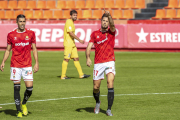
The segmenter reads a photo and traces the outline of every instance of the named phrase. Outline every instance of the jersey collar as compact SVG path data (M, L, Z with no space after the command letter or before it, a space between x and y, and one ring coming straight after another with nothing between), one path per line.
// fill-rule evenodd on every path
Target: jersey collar
M22 33L26 32L26 27L25 30L22 32L18 32L16 27L15 31L18 33Z

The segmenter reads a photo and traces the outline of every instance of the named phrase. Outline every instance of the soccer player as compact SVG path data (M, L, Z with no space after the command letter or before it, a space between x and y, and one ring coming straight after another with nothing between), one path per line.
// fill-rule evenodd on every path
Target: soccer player
M112 116L111 109L113 103L114 97L114 89L113 87L115 75L115 61L114 50L115 36L115 32L116 32L114 23L110 14L108 11L105 11L105 12L102 17L101 22L101 29L98 30L93 32L91 35L91 36L90 40L86 49L86 55L87 63L86 63L89 68L92 63L90 56L91 48L94 44L95 48L95 57L94 62L95 62L94 66L93 79L93 94L94 98L96 101L96 105L94 111L95 114L98 114L100 110L100 102L99 95L100 97L100 92L99 87L100 89L101 80L104 79L104 71L106 74L107 79L108 95L108 107L106 113L108 116ZM110 26L110 28L107 27Z
M75 34L75 30L74 21L78 20L77 19L77 11L75 10L71 10L70 13L70 19L67 19L65 24L64 31L64 59L62 63L62 72L61 79L70 79L70 78L66 76L66 72L69 60L72 59L74 59L74 64L79 74L79 78L87 78L91 75L87 75L83 73L81 66L79 62L79 59L77 51L77 47L76 47L74 39L78 40L80 43L84 44L84 41L79 39Z
M38 71L39 67L38 59L38 55L36 47L36 39L35 34L34 32L30 30L25 28L26 20L25 16L21 14L17 16L16 20L18 27L19 28L17 28L9 33L8 32L7 39L7 48L5 52L3 60L0 67L1 70L2 72L5 65L5 61L7 60L11 50L12 49L11 65L10 72L10 81L11 79L14 83L14 98L17 111L17 117L20 118L22 117L22 114L26 115L29 113L28 112L26 104L27 101L30 97L32 93L33 87L33 74L32 69L31 50L31 46L32 46L34 58L35 60L34 73L36 73ZM24 98L22 102L22 109L21 111L20 94L20 86L21 76L23 77L26 87L25 93L24 94Z

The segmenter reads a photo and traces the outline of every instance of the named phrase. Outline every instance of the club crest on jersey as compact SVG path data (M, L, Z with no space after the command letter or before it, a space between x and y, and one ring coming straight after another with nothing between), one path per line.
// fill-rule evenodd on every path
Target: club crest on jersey
M99 36L96 37L99 38Z
M29 36L27 36L26 35L25 40L29 40Z
M14 37L14 40L17 40L17 37Z

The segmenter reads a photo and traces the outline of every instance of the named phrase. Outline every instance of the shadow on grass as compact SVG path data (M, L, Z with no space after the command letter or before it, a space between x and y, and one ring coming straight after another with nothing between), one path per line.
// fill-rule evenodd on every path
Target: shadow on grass
M86 110L85 111L90 113L94 113L94 108L92 107L88 107L84 108L79 108L75 110L78 112L82 112L82 110ZM106 114L106 111L101 109L100 107L100 112Z
M4 112L6 115L16 116L17 112L17 110L8 109L6 110L0 110L0 113ZM30 112L28 112L28 114L33 114Z
M72 79L73 78L79 79L75 77L66 76ZM59 78L61 78L61 76L56 76Z

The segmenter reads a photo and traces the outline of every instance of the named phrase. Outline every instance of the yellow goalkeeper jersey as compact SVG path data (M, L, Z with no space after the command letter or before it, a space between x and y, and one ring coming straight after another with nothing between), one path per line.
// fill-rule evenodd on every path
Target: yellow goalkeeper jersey
M73 32L75 35L75 27L73 21L71 19L67 19L65 24L64 31L64 45L63 43L64 46L73 47L75 46L75 42L73 36L72 38L68 32Z

